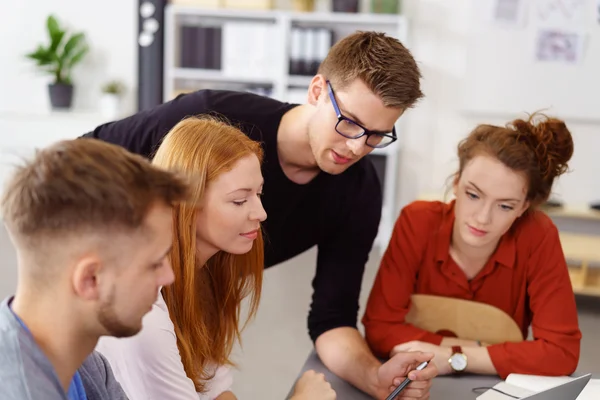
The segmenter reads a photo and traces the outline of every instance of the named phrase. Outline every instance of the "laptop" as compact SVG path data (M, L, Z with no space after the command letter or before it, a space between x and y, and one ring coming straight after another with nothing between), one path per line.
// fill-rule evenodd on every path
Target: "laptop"
M591 374L587 374L538 392L534 392L530 390L503 382L501 382L481 395L477 397L477 400L510 400L514 399L523 400L576 400L591 379Z
M520 399L522 400L576 400L579 395L591 379L591 374L587 374L574 379L568 382Z

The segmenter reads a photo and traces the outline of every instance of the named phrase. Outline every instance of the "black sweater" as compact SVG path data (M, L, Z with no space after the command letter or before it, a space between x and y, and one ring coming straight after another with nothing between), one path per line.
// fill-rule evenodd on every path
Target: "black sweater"
M318 251L316 274L312 284L314 290L308 320L309 335L313 341L322 333L337 327L356 327L359 294L365 265L379 226L382 204L381 186L372 162L365 157L340 175L330 175L322 172L308 184L300 185L289 180L281 170L276 145L278 127L284 113L296 106L249 93L203 90L178 97L172 101L124 119L102 125L85 135L120 145L135 153L151 158L167 132L186 116L214 113L224 116L254 140L262 143L265 153L263 167L264 185L262 201L269 218L263 224L265 235L265 261L267 267L283 262L317 245Z

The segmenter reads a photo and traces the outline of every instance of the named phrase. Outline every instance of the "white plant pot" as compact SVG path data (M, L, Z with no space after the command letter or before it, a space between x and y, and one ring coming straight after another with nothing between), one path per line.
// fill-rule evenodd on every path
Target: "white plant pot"
M100 112L103 117L110 120L113 120L118 118L120 114L120 98L118 95L105 93L101 96L100 101Z

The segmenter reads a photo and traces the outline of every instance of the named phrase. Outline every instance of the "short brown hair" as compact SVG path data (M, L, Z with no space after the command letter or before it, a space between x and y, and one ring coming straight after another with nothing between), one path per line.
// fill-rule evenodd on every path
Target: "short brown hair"
M574 143L570 132L562 120L548 117L542 114L534 113L527 120L517 119L503 127L484 124L476 127L467 138L460 142L458 147L459 167L456 177L459 177L467 163L477 155L489 155L500 161L506 166L516 172L523 173L527 179L528 185L527 199L532 207L539 206L549 198L554 179L567 171L569 161L573 155Z
M120 147L94 139L77 139L58 142L37 152L34 158L17 169L8 181L0 205L3 216L10 233L31 248L51 238L59 238L65 235L106 230L133 230L141 226L152 205L159 201L171 204L184 200L188 193L187 183L173 173L151 165L149 161Z
M330 50L327 56L320 65L318 72L331 82L337 90L345 88L357 78L361 79L374 94L381 98L385 106L404 109L412 107L423 95L420 89L420 82L421 74L416 62L408 49L399 40L379 32L366 32L358 31L337 42Z

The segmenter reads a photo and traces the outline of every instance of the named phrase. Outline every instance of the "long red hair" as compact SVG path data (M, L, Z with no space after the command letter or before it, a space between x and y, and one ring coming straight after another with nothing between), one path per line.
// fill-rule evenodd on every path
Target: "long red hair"
M213 377L213 371L205 368L209 362L219 365L232 365L230 356L234 343L241 340L241 301L251 295L246 323L256 314L260 298L264 265L263 239L260 232L251 250L247 254L235 255L221 251L209 259L205 265L198 265L196 242L196 218L198 210L193 204L187 203L174 207L174 240L170 257L175 277L174 283L161 291L174 324L178 347L186 374L193 381L198 392L206 392L206 381ZM263 153L260 144L250 139L238 129L228 124L209 117L195 118L182 120L167 134L153 159L153 163L161 167L182 172L193 179L192 198L198 204L203 197L207 185L223 173L231 170L237 161L249 155L254 155L262 162Z

